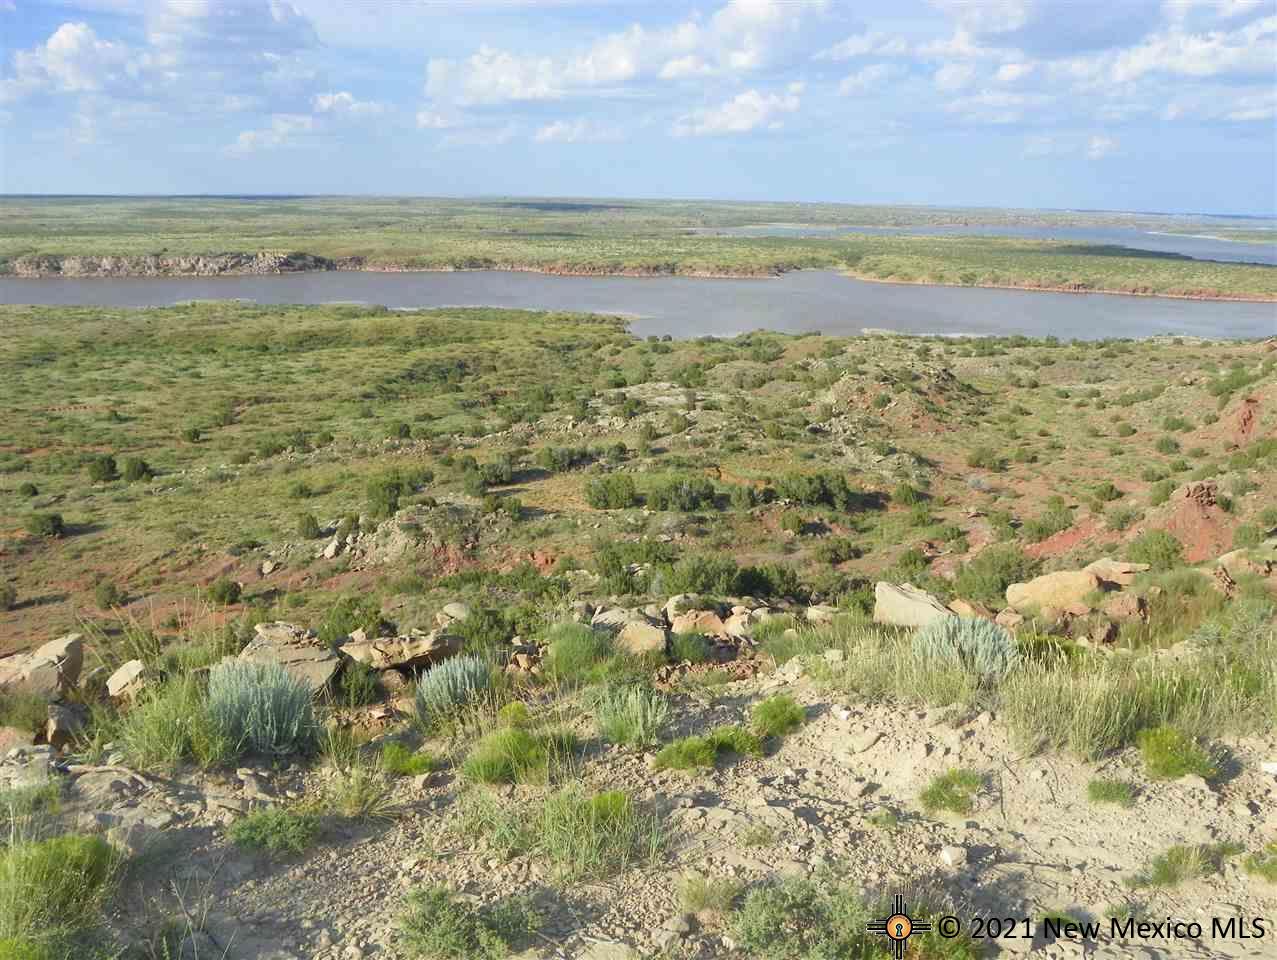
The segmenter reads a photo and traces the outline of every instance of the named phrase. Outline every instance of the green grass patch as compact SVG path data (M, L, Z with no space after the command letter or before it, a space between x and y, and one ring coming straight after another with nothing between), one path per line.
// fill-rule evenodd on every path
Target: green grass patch
M1093 779L1087 785L1087 797L1090 802L1100 804L1110 804L1126 808L1133 807L1136 797L1136 788L1128 782L1109 779Z
M706 735L695 735L679 739L667 745L655 757L655 769L661 770L666 769L687 770L712 768L721 754L733 754L758 757L762 755L762 746L760 738L741 726L720 726Z
M974 809L975 799L986 781L982 775L974 771L955 768L932 779L920 795L920 800L925 811L932 815L938 812L947 812L959 815L967 815Z
M806 720L806 712L791 696L778 694L756 703L751 713L751 727L761 737L780 737L799 729Z
M316 841L321 831L321 820L319 814L312 808L267 807L250 812L233 823L228 832L230 839L243 848L262 851L275 856L294 856L303 853Z
M1178 845L1153 858L1145 868L1130 879L1129 884L1135 888L1169 888L1190 880L1199 879L1218 873L1224 860L1240 852L1242 848L1229 844L1208 845Z
M1139 747L1148 775L1156 779L1175 779L1192 774L1209 780L1218 774L1218 768L1209 755L1193 738L1172 726L1164 725L1143 731L1138 736Z

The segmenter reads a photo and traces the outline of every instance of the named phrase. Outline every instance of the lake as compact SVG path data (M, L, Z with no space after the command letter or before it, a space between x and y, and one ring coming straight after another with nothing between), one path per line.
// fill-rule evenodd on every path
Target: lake
M312 304L358 302L397 308L479 306L589 312L627 316L638 335L727 336L762 328L786 332L820 331L846 335L872 329L919 334L1056 336L1064 339L1135 338L1163 334L1256 339L1277 334L1277 303L1194 301L1098 294L1079 294L875 283L851 279L832 271L799 271L774 279L735 279L575 277L504 271L384 273L343 271L269 276L146 279L50 278L40 279L0 278L0 304L159 306L200 299L241 299L266 304Z

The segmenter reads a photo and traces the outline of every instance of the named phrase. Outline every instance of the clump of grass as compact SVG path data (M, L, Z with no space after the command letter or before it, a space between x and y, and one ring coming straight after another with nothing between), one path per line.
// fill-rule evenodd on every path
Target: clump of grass
M547 783L555 771L567 761L569 755L576 747L575 739L570 733L536 734L520 728L503 728L491 732L479 740L462 766L462 773L469 779L487 784L510 783Z
M209 674L207 708L213 729L238 752L246 750L262 756L285 756L308 751L314 746L316 731L311 692L307 685L277 664L260 664L238 661L230 661L214 666Z
M594 676L598 667L614 654L614 645L611 637L582 624L563 623L556 625L549 630L546 637L548 643L541 666L551 681L561 684L572 684L584 682Z
M955 768L932 779L919 797L926 812L933 814L940 811L945 811L960 815L968 815L974 808L975 799L984 782L983 776L974 771Z
M392 820L397 808L388 777L379 763L354 762L340 772L327 786L325 797L329 806L343 817L354 820Z
M742 892L743 888L739 882L729 878L715 878L702 875L692 875L684 878L679 888L680 905L685 912L694 914L701 918L710 917L716 919L726 916L730 911L733 904Z
M705 662L711 657L711 644L708 638L698 633L676 633L671 636L669 657L672 662L677 663L687 662L697 664Z
M398 741L389 741L383 745L380 757L381 768L391 776L402 777L415 776L432 772L438 768L438 760L429 754L411 750L404 744Z
M900 820L899 815L893 810L887 807L882 807L875 811L866 818L866 822L877 829L885 831L895 830L899 826Z
M1260 878L1270 883L1277 884L1277 842L1268 844L1260 853L1249 855L1243 862L1243 866L1247 873Z
M668 720L670 711L668 699L658 692L641 686L635 686L623 689L608 689L600 697L595 712L595 720L600 734L610 742L637 747L650 747L659 742L661 732Z
M806 718L805 710L792 697L782 694L777 694L756 704L752 711L752 729L761 737L781 737L801 727Z
M0 726L12 727L34 734L45 726L47 718L47 702L43 697L20 690L0 691Z
M1020 655L1015 641L1003 627L980 618L941 617L934 620L916 632L912 641L913 651L920 660L938 662L969 673L983 685L996 685L1017 667L1020 661Z
M1087 792L1088 799L1093 803L1106 803L1128 808L1134 805L1136 794L1135 787L1128 782L1108 779L1093 779L1088 783Z
M409 957L425 960L499 960L506 957L541 925L528 900L519 898L476 909L471 903L461 901L448 887L436 885L414 891L408 895L399 924L400 940Z
M1218 774L1218 767L1193 738L1168 724L1142 731L1137 738L1147 774L1155 779L1174 779L1192 774L1208 780Z
M343 706L352 709L373 704L381 698L381 691L377 671L368 665L356 660L351 660L345 664L341 674L338 689L338 702Z
M233 823L229 830L230 839L241 847L264 851L276 856L298 855L311 846L321 831L321 822L318 813L311 807L266 807L251 812Z
M704 736L693 735L670 743L658 753L655 759L655 768L659 770L667 769L686 770L713 767L719 755L723 753L733 753L757 757L763 755L760 738L742 727L733 725L719 727Z
M212 766L229 760L239 752L240 740L229 736L213 721L207 710L203 691L194 676L184 676L146 690L125 716L119 731L119 745L130 764L140 769L174 768L185 761L193 759L202 766Z
M114 885L121 859L103 838L67 834L38 840L27 835L25 831L14 831L8 845L0 853L0 944L10 939L27 944L23 949L48 949L48 956L62 956L61 945L96 922L97 912Z
M759 885L749 892L732 920L732 935L747 956L775 960L814 960L818 958L885 958L890 952L883 938L866 932L868 921L888 915L881 904L867 903L855 888L821 879L787 878ZM982 952L965 936L947 941L934 930L909 939L910 951L928 960L975 960ZM910 911L916 917L931 917L935 912L924 904Z
M1144 869L1129 880L1131 887L1172 887L1188 880L1203 878L1219 872L1224 860L1240 852L1241 848L1231 844L1216 844L1212 845L1178 845L1155 857Z

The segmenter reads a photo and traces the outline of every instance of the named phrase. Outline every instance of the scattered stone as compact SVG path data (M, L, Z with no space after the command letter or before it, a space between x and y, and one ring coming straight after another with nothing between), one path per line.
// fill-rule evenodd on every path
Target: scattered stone
M690 610L671 617L671 628L673 633L697 633L717 637L726 636L727 632L723 622L715 611L705 610Z
M632 621L625 624L616 635L618 645L624 650L636 656L651 652L662 652L666 649L668 634L665 628L646 622Z
M263 561L259 568L260 575L264 577L269 575L278 569L279 565L276 561L268 559Z
M875 604L873 618L876 623L907 627L921 627L940 617L955 615L929 593L908 583L896 585L880 581L875 584Z
M79 705L59 704L49 704L47 708L47 720L44 740L55 750L60 751L75 740L78 733L82 730L86 717L86 709Z
M1024 583L1010 584L1006 590L1007 604L1020 613L1031 613L1053 608L1060 611L1072 612L1080 609L1084 613L1091 609L1084 599L1100 587L1100 579L1094 574L1084 570L1074 571L1059 571L1042 575Z
M1140 621L1147 621L1148 617L1147 603L1143 598L1131 593L1120 593L1107 598L1100 608L1107 617L1119 622Z
M956 869L966 865L968 858L968 851L963 847L954 845L950 845L942 848L939 854L939 860L942 865L951 869Z
M464 641L460 636L437 630L430 633L390 638L380 638L344 644L341 648L341 652L352 659L368 665L377 670L406 669L430 665L452 656L460 651Z
M462 621L470 617L472 612L470 607L466 604L461 602L454 601L445 604L439 613L451 622ZM443 627L447 624L439 624Z
M326 545L322 553L324 559L332 560L338 556L342 549L343 543L338 537L334 536L332 540Z
M865 729L860 733L853 736L849 742L849 748L853 754L857 754L865 752L872 748L882 738L882 732L874 729Z
M838 614L838 609L830 605L822 604L818 604L807 607L805 614L807 621L812 624L821 625L832 623L834 618Z
M239 659L248 662L265 664L276 663L292 676L304 682L314 694L326 689L341 666L341 660L334 652L319 642L313 633L290 623L278 621L256 624L255 636L239 655Z
M1025 617L1019 613L1008 607L999 612L995 619L995 623L1009 630L1013 631L1025 623Z

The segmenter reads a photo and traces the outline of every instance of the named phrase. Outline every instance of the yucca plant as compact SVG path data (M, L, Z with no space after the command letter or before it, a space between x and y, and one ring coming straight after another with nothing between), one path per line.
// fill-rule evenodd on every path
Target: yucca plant
M918 630L914 636L912 645L914 654L921 659L947 661L978 678L984 684L995 685L1008 675L1019 663L1020 655L1012 636L1001 626L983 619L951 616L937 619Z
M416 715L419 723L428 726L483 698L491 688L491 669L486 659L473 655L462 655L450 659L429 669L419 680L415 692Z
M268 756L280 756L307 751L315 743L316 729L310 690L304 682L292 676L277 664L259 664L237 661L229 661L214 666L210 672L208 685L207 710L214 727L241 750Z

